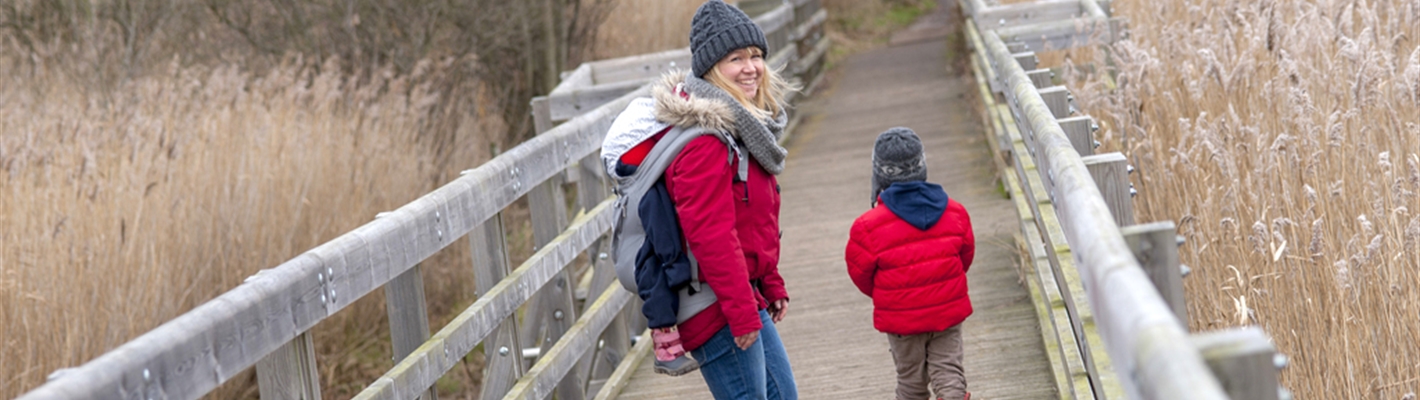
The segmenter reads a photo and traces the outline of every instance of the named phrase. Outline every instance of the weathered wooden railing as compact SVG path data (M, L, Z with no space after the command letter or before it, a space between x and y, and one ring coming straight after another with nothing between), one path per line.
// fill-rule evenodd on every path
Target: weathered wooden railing
M316 324L379 288L386 294L395 366L356 396L362 399L435 399L434 383L481 344L487 360L480 398L542 399L556 393L560 400L612 396L634 365L646 352L648 339L631 351L632 333L644 328L634 295L614 284L615 275L604 255L612 219L611 200L596 153L613 119L634 97L647 95L645 84L673 61L687 66L689 58L663 57L672 52L585 64L569 75L547 101L537 101L539 135L412 202L282 264L249 277L242 285L79 367L57 371L45 385L23 395L22 399L118 398L123 399L197 399L247 368L255 366L262 398L320 399L320 387L310 331ZM791 68L797 79L812 78L819 71L826 40L819 39L824 15L816 0L794 0L780 4L754 19L764 28L774 49L770 63ZM479 299L431 336L418 263L466 236L472 252ZM536 253L515 270L508 262L501 211L524 195L529 199ZM576 183L578 213L569 220L565 199L567 184ZM569 99L573 111L553 115L547 106ZM800 45L815 49L802 53ZM575 262L584 253L586 263ZM567 120L553 127L552 120Z
M1040 316L1042 332L1061 398L1216 399L1277 399L1287 394L1277 386L1275 349L1266 334L1256 327L1190 336L1187 330L1177 238L1172 221L1134 225L1127 158L1119 153L1094 154L1096 125L1089 116L1078 115L1069 91L1056 83L1050 70L1037 68L1035 52L1113 43L1123 35L1123 20L1108 17L1109 4L1092 0L1051 0L1003 5L988 4L983 0L961 0L976 74L984 103L983 115L1004 181L1022 219L1021 248L1029 257L1024 271Z

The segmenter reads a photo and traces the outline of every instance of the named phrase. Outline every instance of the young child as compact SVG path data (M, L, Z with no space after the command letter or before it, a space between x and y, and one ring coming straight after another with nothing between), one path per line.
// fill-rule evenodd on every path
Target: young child
M926 163L920 140L911 129L896 127L883 132L876 140L873 155L872 198L873 208L854 220L845 252L848 273L855 285L874 301L874 327L887 335L898 375L896 397L900 400L929 399L929 384L937 399L950 400L969 399L962 365L963 349L960 323L973 312L965 278L974 256L974 237L968 214L962 205L950 199L940 185L927 182Z
M692 280L690 262L682 244L682 238L673 204L663 182L657 181L636 206L646 234L646 240L637 255L635 276L639 297L644 301L642 311L651 329L655 358L654 372L677 376L699 369L699 362L686 356L677 327L679 302L678 291ZM603 155L609 177L618 180L625 179L635 173L655 145L671 129L668 124L644 121L637 129L612 130L624 133L615 137L609 136L603 148ZM650 105L633 103L633 107Z

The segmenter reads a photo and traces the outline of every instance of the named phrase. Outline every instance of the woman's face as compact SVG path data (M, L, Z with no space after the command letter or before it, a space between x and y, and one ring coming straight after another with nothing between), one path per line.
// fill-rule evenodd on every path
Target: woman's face
M744 94L745 98L752 99L756 97L765 68L762 53L758 47L752 46L735 50L729 53L717 63L714 67L722 76L726 78Z

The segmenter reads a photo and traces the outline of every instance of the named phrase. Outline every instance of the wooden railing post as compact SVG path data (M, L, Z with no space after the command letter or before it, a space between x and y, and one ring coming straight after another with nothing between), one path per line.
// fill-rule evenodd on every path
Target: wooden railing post
M515 314L500 322L493 334L483 341L485 364L480 399L486 400L502 398L523 374L527 368L521 355L522 346L518 333L517 315ZM480 297L487 293L511 271L506 249L506 238L501 213L493 216L467 235L472 255L476 289Z
M1261 329L1254 326L1250 327L1191 335L1191 343L1199 349L1207 364L1229 397L1234 400L1278 400L1282 391L1278 385L1277 374L1278 364L1275 346Z
M317 400L321 399L318 371L316 365L313 342L309 332L305 332L295 338L260 360L256 366L260 398L266 399L288 399Z
M1058 119L1061 128L1069 139L1076 152L1082 157L1094 155L1095 143L1093 136L1096 126L1092 117L1086 116L1076 116Z
M601 346L597 346L583 359L591 363L587 367L587 393L596 393L626 355L630 345L629 335L625 314L629 310L622 310L610 323L600 336ZM577 182L579 202L583 211L593 209L610 195L607 180L598 154L592 154L579 162L582 178ZM592 304L590 297L616 284L616 274L607 254L611 250L609 237L598 240L587 252L587 257L592 266L592 279L588 290L589 300L583 307L584 314Z
M524 322L525 333L542 333L535 339L540 339L539 354L545 354L562 336L577 318L577 311L574 306L574 284L566 267L529 302ZM568 225L563 174L558 174L550 178L531 190L527 197L532 222L534 245L539 249L553 241ZM572 370L557 387L558 398L564 400L581 400L585 395L580 371ZM544 102L534 102L534 120L539 134L551 129L550 110Z
M1120 152L1109 153L1082 157L1082 161L1088 170L1118 226L1128 226L1134 224L1134 215L1132 205L1132 190L1128 176L1128 161Z
M393 350L393 361L397 363L424 343L430 335L424 289L420 266L416 264L385 285L385 295L387 303L387 311L391 332L391 339ZM436 389L431 387L420 398L427 400L437 400Z
M1167 303L1181 323L1186 327L1188 318L1179 260L1175 225L1171 220L1125 227L1121 228L1121 233L1142 267L1163 299Z

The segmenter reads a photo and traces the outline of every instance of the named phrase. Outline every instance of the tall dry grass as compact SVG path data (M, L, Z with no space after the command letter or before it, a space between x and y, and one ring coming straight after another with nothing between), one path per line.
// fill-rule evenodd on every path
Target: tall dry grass
M256 76L234 68L189 68L173 65L167 71L131 81L107 96L38 68L32 75L0 74L0 249L0 350L0 397L13 397L42 383L51 370L84 362L233 287L258 270L268 268L432 190L442 167L416 133L438 115L436 89L428 86L459 61L425 62L408 75L397 75L385 70L347 76L333 61L312 70L293 63ZM472 113L446 117L466 119L453 146L458 165L471 168L485 159L490 143L472 130L502 128ZM316 335L383 330L382 301L365 301L320 328ZM435 269L430 295L469 298L470 276ZM324 374L344 373L350 349L322 351Z
M1112 148L1124 151L1140 172L1133 178L1141 195L1134 200L1142 221L1173 220L1188 241L1180 255L1193 272L1186 280L1191 329L1208 330L1251 324L1262 326L1292 362L1281 373L1282 383L1304 399L1398 399L1420 390L1420 171L1420 0L1349 1L1176 0L1114 2L1117 14L1130 18L1132 39L1113 47L1121 85L1113 91L1096 78L1072 88L1084 109L1104 122L1103 136Z

